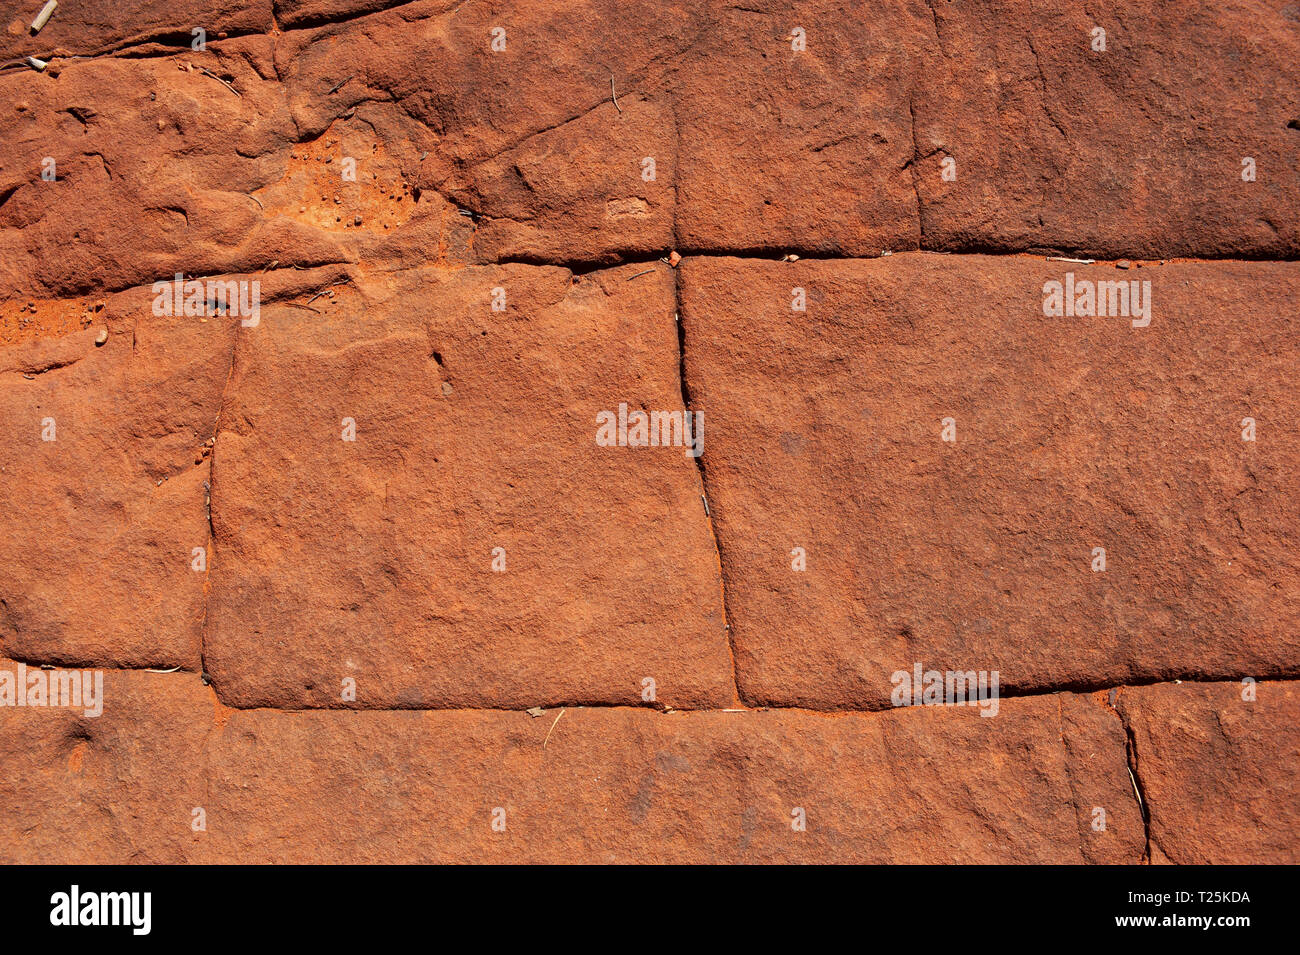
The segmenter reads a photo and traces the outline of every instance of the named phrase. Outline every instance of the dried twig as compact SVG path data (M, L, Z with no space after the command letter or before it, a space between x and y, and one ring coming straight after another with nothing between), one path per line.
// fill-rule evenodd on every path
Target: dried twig
M341 81L328 91L327 95L332 95L340 90L344 86L354 78L354 76L350 76Z
M630 276L626 281L631 281L631 280L644 275L653 273L656 270L652 269L649 269Z
M285 304L295 307L311 311L317 314L322 314L319 310L310 306L294 302L286 302Z
M622 112L621 106L619 106L615 90L614 79L612 74L610 79L611 89L611 93L614 104L620 113Z
M197 68L204 74L219 81L238 96L242 99L242 94L229 82L205 68L201 66Z
M262 202L254 195L250 194L245 194L254 201L264 210L264 206Z
M544 747L545 749L553 732L561 717L564 715L565 709L562 708L553 723L544 741Z
M332 289L342 283L337 283L319 291L309 298L307 304L309 304L322 296L328 294L332 294Z
M31 24L30 29L33 34L38 33L46 24L58 6L57 0L48 0Z
M1146 816L1146 809L1139 786L1138 786L1136 778L1131 767L1128 770L1133 789L1141 811L1144 817Z

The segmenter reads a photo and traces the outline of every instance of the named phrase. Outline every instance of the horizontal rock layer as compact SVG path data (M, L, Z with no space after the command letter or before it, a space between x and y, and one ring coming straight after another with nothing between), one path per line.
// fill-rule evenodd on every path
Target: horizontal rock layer
M108 673L101 717L88 718L67 709L0 708L0 748L6 768L0 795L7 832L3 861L266 862L582 862L906 861L1133 862L1146 850L1143 821L1128 777L1122 721L1100 701L1071 694L1005 702L992 720L970 707L829 716L805 712L658 713L623 708L549 710L541 717L495 711L343 713L227 710L190 674ZM1097 807L1105 810L1105 831L1092 829Z
M587 273L522 265L373 271L351 266L266 272L260 321L155 317L147 289L118 293L70 317L82 330L10 346L0 387L6 441L0 444L1 621L7 654L31 661L208 669L228 706L391 708L647 702L687 709L746 703L864 710L888 706L898 670L998 671L1004 691L1024 692L1186 678L1293 676L1297 671L1295 494L1297 341L1294 323L1276 321L1296 295L1297 266L1281 263L1180 263L1128 270L1015 257L904 255L865 262L688 258L679 268L627 266ZM620 408L678 414L689 401L703 447L601 447L598 421ZM1050 282L1128 290L1150 306L1116 317L1044 316Z
M828 2L752 4L745 8L627 0L556 0L541 7L419 0L382 9L383 0L181 4L141 1L111 13L65 4L36 38L10 26L3 55L53 56L45 72L11 68L0 79L9 108L0 117L0 279L22 292L68 294L140 284L180 268L200 274L384 258L603 263L681 250L795 252L860 257L920 248L954 251L1066 250L1094 256L1295 258L1300 249L1300 182L1294 158L1300 135L1300 18L1293 3L1261 2L1191 9L1152 0L1080 10L1043 11L1022 0L973 5L894 0L864 18ZM204 49L192 49L198 27L207 30ZM41 179L49 159L58 178Z

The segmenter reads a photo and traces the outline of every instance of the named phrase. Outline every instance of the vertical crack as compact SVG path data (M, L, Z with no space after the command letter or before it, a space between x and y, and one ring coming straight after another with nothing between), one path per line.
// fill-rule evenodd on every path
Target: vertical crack
M915 108L913 95L909 94L908 105L911 124L911 133L913 149L912 159L909 164L916 206L917 227L918 231L916 245L917 250L924 249L924 236L921 195L919 189L919 164L922 157L917 137Z
M1107 697L1107 707L1118 717L1125 732L1127 766L1134 793L1144 825L1145 847L1143 856L1141 861L1145 864L1150 864L1152 843L1149 806L1142 783L1138 760L1138 749L1135 735L1130 722L1116 704L1124 687L1120 686L1110 690Z
M709 532L714 544L715 557L717 561L721 605L726 641L730 658L733 689L733 705L743 705L739 690L735 645L728 611L726 582L720 543L711 514L708 480L701 447L701 454L692 458L698 471L702 490L702 503ZM681 314L681 273L680 264L674 270L674 317L677 329L679 358L679 379L684 410L695 413L687 374L685 329Z
M1130 777L1142 817L1144 825L1145 843L1145 849L1142 862L1149 864L1151 860L1151 837L1150 814L1141 780L1135 736L1129 723L1121 717L1124 726L1126 737L1126 750Z
M207 556L204 587L203 614L200 633L200 673L204 683L210 685L211 679L206 667L206 648L209 619L209 607L215 552L215 530L212 513L212 498L214 483L217 448L216 440L230 382L233 376L238 339L238 325L232 338L230 361L226 378L222 388L211 434L212 446L208 459L209 467L208 477L204 484L208 536L207 541Z

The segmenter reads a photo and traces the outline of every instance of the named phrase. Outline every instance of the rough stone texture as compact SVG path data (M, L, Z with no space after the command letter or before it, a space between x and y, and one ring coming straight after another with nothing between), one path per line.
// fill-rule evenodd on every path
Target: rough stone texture
M3 9L3 30L0 34L0 61L32 55L45 59L97 55L133 47L190 48L194 41L193 28L204 28L207 40L216 41L220 36L267 32L272 27L272 0L116 0L98 3L81 0L63 0L38 34L32 35L29 28L46 0L9 0Z
M7 108L0 112L0 133L6 142L0 181L0 274L6 287L24 293L64 296L151 283L180 271L198 275L252 271L284 258L284 265L340 261L340 250L289 218L265 216L248 193L277 178L287 159L294 128L279 87L258 74L272 75L269 39L243 40L249 59L208 53L144 59L105 58L70 62L57 79L27 71L0 79ZM245 90L240 98L196 67L231 75ZM40 179L45 157L55 159L56 181Z
M204 845L190 827L192 809L205 805L205 747L220 713L211 692L195 675L118 672L105 674L103 712L97 717L85 717L82 709L0 707L0 758L5 768L0 786L0 817L11 838L0 858L4 863L135 863L174 864L193 859ZM16 667L4 660L0 670L16 674Z
M923 81L931 58L930 13L923 2L893 0L870 12L849 13L835 0L820 2L747 4L701 15L706 26L683 59L677 103L682 158L679 234L682 247L694 250L770 250L873 256L885 249L917 248L920 240L917 196L909 166L913 156L912 105L914 85ZM807 51L792 52L791 30L798 25L807 33Z
M1156 0L1122 3L1045 5L1019 0L967 4L932 1L933 27L927 47L940 50L918 81L915 109L916 176L924 247L953 251L1065 249L1105 258L1188 256L1295 257L1300 245L1300 183L1295 157L1300 131L1288 125L1300 112L1300 7L1286 0L1226 5L1172 4ZM943 181L940 166L946 156L957 160L957 181ZM1106 52L1091 50L1093 28L1106 30ZM1256 160L1256 181L1241 180L1245 156Z
M194 8L155 4L98 18L139 22L134 57L55 58L46 74L11 69L0 82L15 111L0 111L0 135L9 145L0 168L0 258L16 287L124 288L176 267L205 273L361 259L444 246L464 260L606 263L682 249L705 251L764 250L862 256L922 247L953 251L1065 249L1098 256L1295 257L1300 250L1300 180L1294 158L1300 135L1300 16L1294 4L1266 2L1193 9L1151 1L1111 9L1042 11L1021 0L972 5L893 0L870 17L846 15L835 2L759 3L740 8L623 0L566 0L502 8L428 0L401 4L311 1L281 5L279 28L267 32L265 5ZM333 176L283 203L248 200L294 176L295 149L328 133L345 142L363 137L356 184ZM46 49L58 31L114 37L60 7L46 38L6 37L13 54ZM356 209L369 209L362 232L372 233L403 189L422 198L389 225L382 251L347 228ZM212 23L207 51L194 52L183 39L196 22ZM116 230L85 225L119 218L141 224L125 243ZM39 181L40 163L50 155L66 173L58 184ZM1106 53L1090 49L1093 18L1108 32ZM55 269L47 253L57 247L76 269ZM808 49L794 52L790 32L802 24ZM506 30L506 49L490 50L494 28ZM1256 162L1256 181L1240 178L1245 156ZM955 160L957 180L944 181L942 163ZM655 179L643 179L644 159L656 160ZM452 203L475 213L476 224L455 215ZM331 229L334 194L345 213Z
M1294 835L1300 822L1300 800L1294 768L1300 764L1300 691L1295 683L1260 683L1254 687L1255 700L1243 700L1243 684L1185 684L1127 688L1117 694L1116 705L1131 733L1142 790L1151 815L1150 840L1152 861L1185 864L1212 864L1227 861L1245 864L1296 864L1300 856Z
M226 321L177 321L152 316L150 293L137 290L94 300L68 312L42 308L28 314L36 321L62 319L77 329L60 338L36 337L0 349L0 635L6 653L18 659L117 666L198 667L206 575L191 570L192 548L208 546L208 524L204 485L209 478L208 455L222 389L229 370L234 331ZM4 330L16 329L25 300L0 307ZM107 330L107 340L99 347L94 339Z
M692 23L692 10L657 3L561 0L543 5L519 5L505 11L483 4L412 3L369 17L285 34L277 50L277 61L300 128L318 129L353 107L391 147L399 144L385 129L401 120L419 125L425 143L410 174L418 188L438 192L479 216L473 254L475 261L604 262L665 252L671 245L677 183L676 138L671 96L663 77ZM505 50L491 51L492 30L505 29ZM643 179L642 159L655 158L655 180ZM437 63L439 68L412 72L410 63ZM613 104L611 77L620 103Z
M540 718L496 712L295 713L227 710L191 675L109 674L103 716L88 720L64 711L0 709L0 750L7 770L0 784L0 811L17 838L5 840L3 861L498 862L1135 862L1146 839L1123 759L1124 732L1118 717L1086 698L1069 695L1007 702L994 720L966 708L832 716L798 712L663 714L620 708L551 710ZM1095 805L1108 809L1107 831L1095 833L1085 824ZM194 807L206 811L206 832L191 830ZM794 808L805 809L807 831L792 829ZM492 831L492 812L505 809L505 832Z
M1289 0L1211 4L885 1L865 11L830 0L547 0L141 0L64 2L38 37L26 31L42 0L10 0L0 17L0 659L108 669L104 716L4 705L0 686L0 823L3 861L1296 862L1297 504L1300 8ZM999 670L1004 698L995 718L966 707L885 711L895 669ZM1154 320L1044 318L1041 288L1067 273L1153 283ZM595 413L632 408L705 411L703 465L674 448L598 448ZM154 316L151 285L176 275L261 282L261 322ZM1003 252L1135 260L1092 267ZM1244 675L1263 678L1256 703L1239 701ZM808 571L790 571L792 547L807 547ZM808 312L789 311L793 287L806 289ZM1107 572L1089 570L1094 546L1107 548ZM1240 441L1243 417L1257 419L1258 441ZM1223 683L1129 687L1184 678Z
M1300 328L1285 318L1300 291L1300 266L1277 263L1177 264L1130 270L1019 258L951 257L914 253L872 261L778 263L731 259L688 259L682 266L682 317L692 403L710 422L703 460L721 548L742 698L750 703L847 708L888 706L892 672L913 668L1000 671L1004 691L1247 674L1294 675L1300 667L1300 622L1294 597L1300 578L1295 481L1300 400L1288 383L1300 379ZM1069 271L1082 279L1150 281L1151 324L1137 329L1125 318L1045 318L1043 285ZM1257 441L1243 442L1241 419L1257 419ZM1093 547L1106 548L1106 571L1092 572ZM807 551L807 571L792 571L792 550ZM943 419L955 419L956 442L941 441ZM791 289L806 292L807 311L793 311Z
M425 269L361 276L315 302L322 314L286 305L264 311L262 323L241 336L217 439L213 474L215 566L206 659L223 701L238 706L342 705L341 679L356 679L358 705L381 707L474 706L526 707L553 702L640 702L644 678L653 678L661 705L726 706L734 699L716 551L704 513L698 468L681 447L598 448L595 418L602 409L682 409L671 269L636 277L636 265L576 277L565 269L510 266L453 271ZM356 441L341 440L345 417L355 420ZM497 547L505 548L505 573L492 571ZM506 311L491 309L495 288L504 289Z

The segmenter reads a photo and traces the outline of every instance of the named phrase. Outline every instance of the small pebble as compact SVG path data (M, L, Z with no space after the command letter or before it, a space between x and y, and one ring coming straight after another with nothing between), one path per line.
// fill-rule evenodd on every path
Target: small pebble
M1119 260L1116 264L1116 268L1128 270L1131 266L1131 263L1127 260Z
M96 346L102 346L108 340L109 334L107 329L101 329L98 333L95 339Z
M354 217L354 225L358 226L362 225L363 221L362 216L358 215Z

